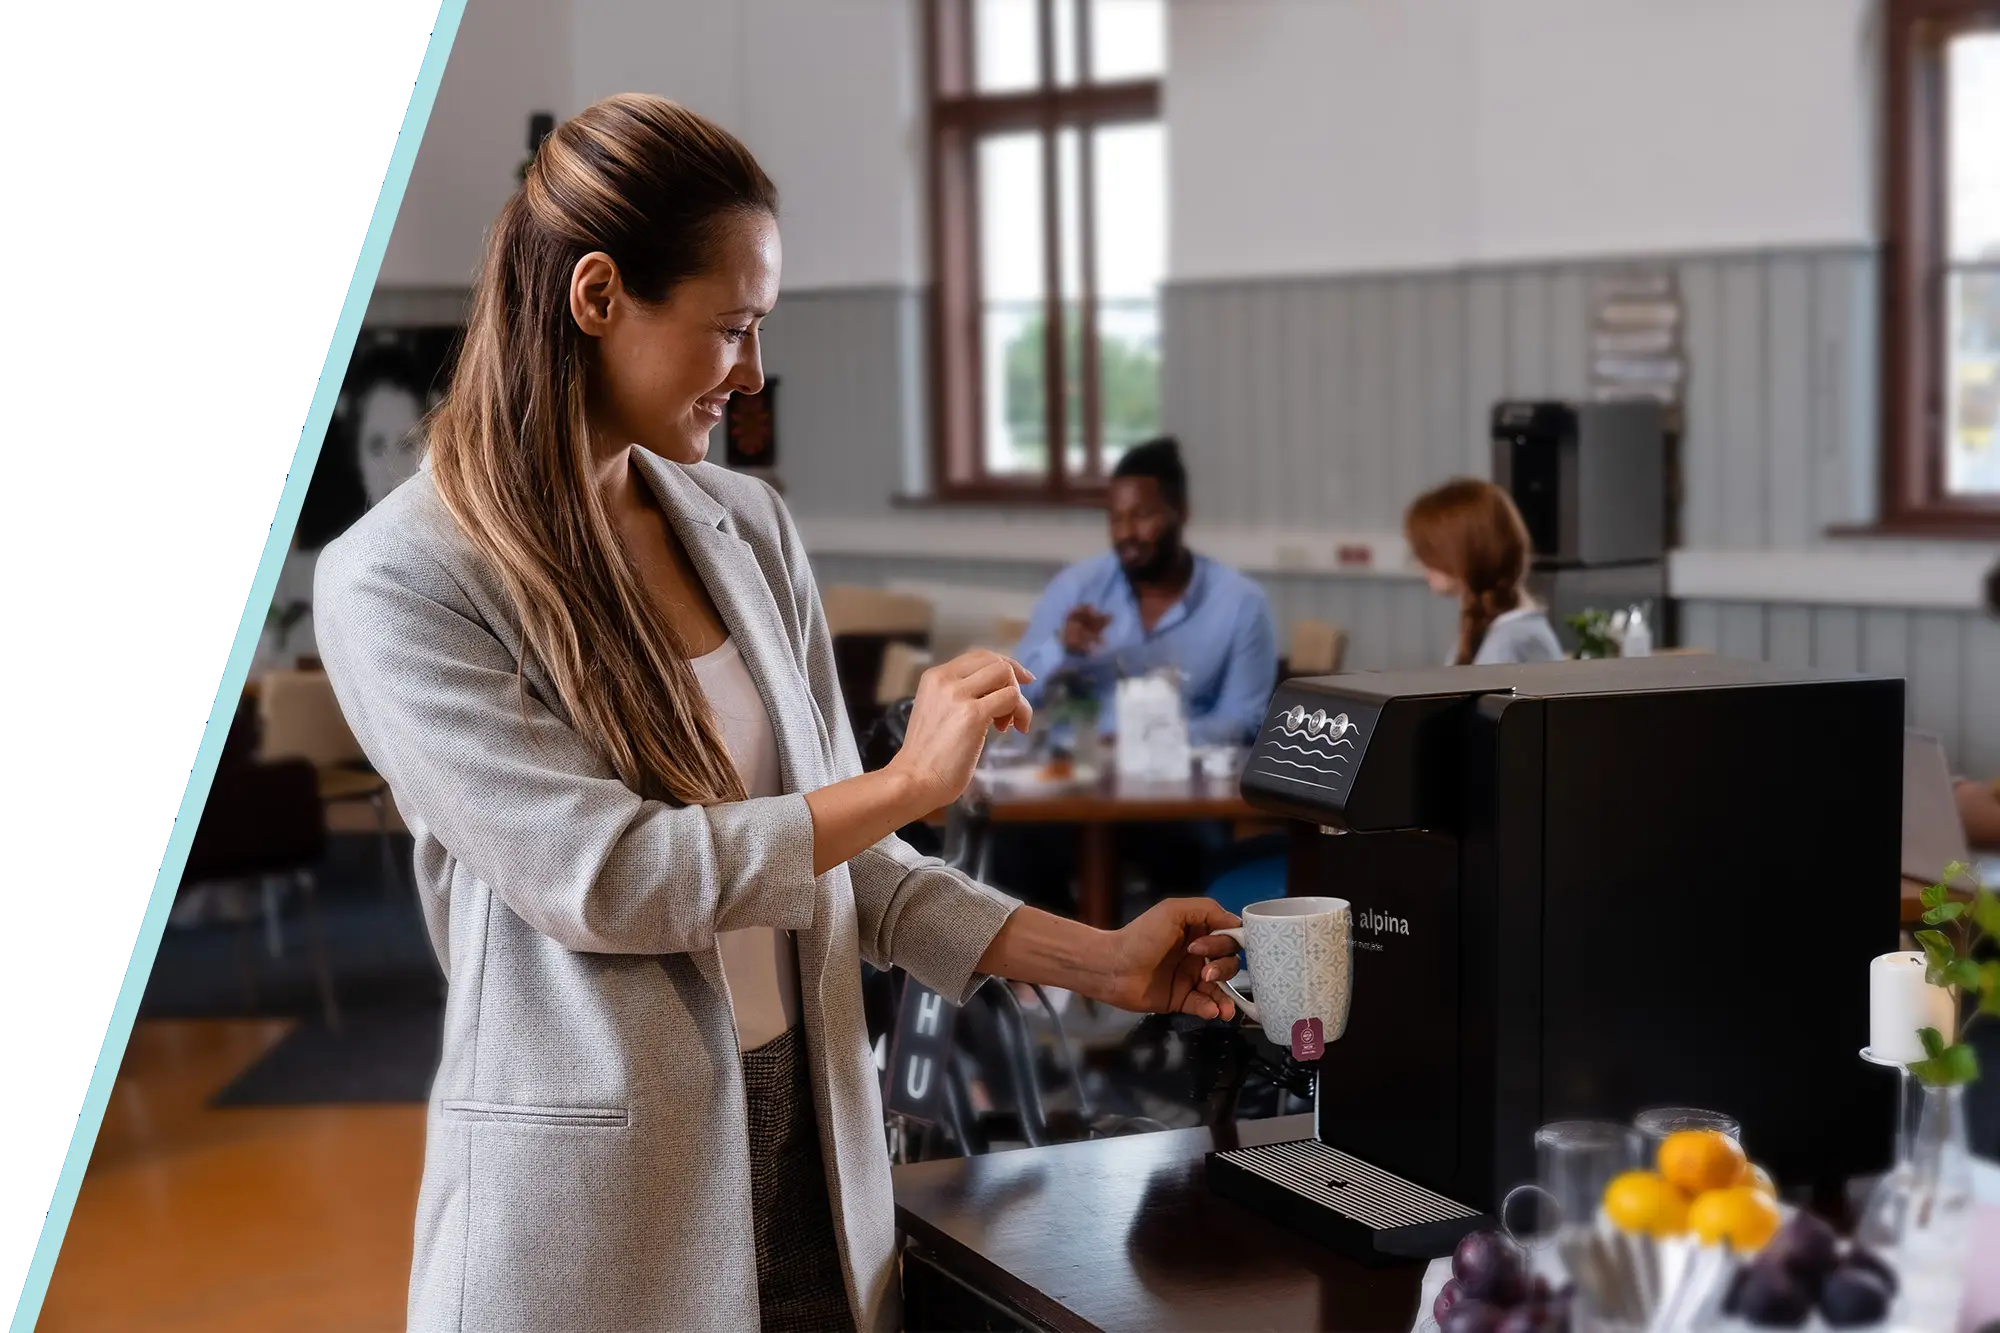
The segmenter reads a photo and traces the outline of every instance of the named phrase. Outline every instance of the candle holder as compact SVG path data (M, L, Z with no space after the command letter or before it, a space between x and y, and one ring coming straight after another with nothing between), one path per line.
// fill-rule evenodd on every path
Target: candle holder
M1963 1086L1926 1084L1905 1066L1864 1047L1861 1057L1869 1063L1897 1068L1900 1077L1894 1165L1872 1190L1856 1229L1856 1241L1894 1266L1899 1276L1896 1314L1905 1327L1946 1328L1954 1323L1963 1294L1971 1236L1972 1181Z

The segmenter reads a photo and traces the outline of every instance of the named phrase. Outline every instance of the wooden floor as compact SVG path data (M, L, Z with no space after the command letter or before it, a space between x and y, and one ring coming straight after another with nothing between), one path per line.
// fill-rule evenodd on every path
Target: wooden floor
M422 1106L345 1106L296 1109L208 1109L206 1100L285 1034L287 1021L144 1022L135 1028L56 1267L38 1328L41 1333L97 1332L362 1333L402 1329L422 1145Z

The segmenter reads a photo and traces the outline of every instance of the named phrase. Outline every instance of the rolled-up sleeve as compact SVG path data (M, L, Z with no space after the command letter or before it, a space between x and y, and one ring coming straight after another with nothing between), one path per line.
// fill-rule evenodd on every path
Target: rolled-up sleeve
M848 861L862 957L877 968L902 967L920 982L955 1003L962 1003L988 979L976 967L1019 901L919 852L892 834ZM862 772L834 666L831 637L805 551L782 503L772 494L803 647L809 687L831 733L835 781Z
M337 542L323 553L316 573L315 618L320 651L340 705L362 746L405 810L527 924L569 949L588 952L667 954L708 950L719 931L755 926L806 930L816 917L812 819L802 794L686 808L641 798L519 679L513 658L436 563L344 549Z

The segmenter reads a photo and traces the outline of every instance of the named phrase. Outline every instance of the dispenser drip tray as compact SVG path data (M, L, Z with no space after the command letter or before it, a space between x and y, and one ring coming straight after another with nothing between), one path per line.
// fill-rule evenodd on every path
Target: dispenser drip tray
M1206 1159L1207 1182L1214 1192L1370 1265L1437 1258L1451 1253L1464 1235L1493 1224L1488 1215L1313 1138L1210 1153Z

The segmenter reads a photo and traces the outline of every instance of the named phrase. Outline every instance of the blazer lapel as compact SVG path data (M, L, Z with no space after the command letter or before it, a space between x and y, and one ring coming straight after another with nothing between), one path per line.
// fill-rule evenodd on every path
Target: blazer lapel
M634 449L636 456L754 680L772 723L787 791L808 791L825 782L825 765L817 741L812 701L763 570L751 546L731 529L726 509L675 465L648 452Z

